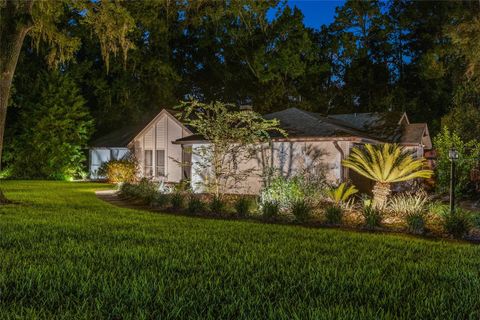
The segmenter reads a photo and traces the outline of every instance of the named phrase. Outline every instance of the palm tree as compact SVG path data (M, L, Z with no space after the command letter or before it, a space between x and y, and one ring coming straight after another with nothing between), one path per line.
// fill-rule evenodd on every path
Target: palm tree
M423 158L416 159L409 151L395 144L385 144L378 146L374 146L370 144L365 144L365 150L356 147L352 149L351 154L341 163L346 167L352 169L358 173L376 182L373 189L373 203L381 207L385 205L391 193L391 183L400 182L418 178L430 178L434 172L424 168L427 161Z

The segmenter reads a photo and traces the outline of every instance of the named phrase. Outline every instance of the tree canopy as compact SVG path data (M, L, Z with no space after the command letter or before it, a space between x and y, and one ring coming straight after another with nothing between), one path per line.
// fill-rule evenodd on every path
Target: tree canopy
M21 107L34 101L29 83L37 81L41 73L56 70L74 82L95 124L92 137L101 135L121 126L152 116L162 107L174 107L179 101L192 98L207 103L214 101L237 104L251 104L256 112L265 113L292 107L324 113L391 111L407 111L411 121L428 122L432 133L438 132L443 121L468 141L478 134L478 127L464 119L479 119L478 42L479 2L448 2L401 0L357 2L348 1L338 7L333 22L317 30L305 26L302 11L287 2L278 0L194 1L12 1L0 0L2 47L6 43L4 31L24 23L26 30L14 78L7 122L7 141L11 141L20 120L29 109ZM18 12L29 12L32 21L8 14L14 9Z

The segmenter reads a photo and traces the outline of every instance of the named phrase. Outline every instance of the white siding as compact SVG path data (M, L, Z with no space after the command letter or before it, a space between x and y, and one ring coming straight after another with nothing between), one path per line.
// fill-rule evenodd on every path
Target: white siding
M168 131L167 132L167 142L166 155L167 153L166 169L168 172L168 177L169 181L180 181L182 178L182 169L180 165L182 160L182 146L177 144L171 143L181 137L183 132L182 127L177 124L174 120L169 118L167 124Z
M156 177L156 179L161 179L170 182L179 182L182 178L182 169L180 165L182 158L182 146L171 143L176 140L191 134L181 125L174 119L164 112L137 137L134 142L135 153L140 166L140 175L143 176L144 172L144 150L152 150L153 156L154 170L156 170L156 160L157 150L165 150L165 177Z
M156 148L159 149L166 149L167 140L167 136L166 131L167 133L167 128L166 123L167 119L166 117L162 117L156 124Z
M291 141L273 143L273 167L282 175L286 177L291 177L295 175L308 173L311 174L326 174L326 179L330 182L335 183L340 182L342 169L341 162L342 156L335 146L332 141L294 142ZM254 160L237 164L240 170L254 169L251 175L240 185L227 187L227 192L232 193L244 193L257 194L261 189L263 184L261 176L262 168L271 166L271 151L269 145L263 145L263 158L259 150ZM192 187L196 193L204 191L201 187L208 178L209 174L208 170L202 170L201 161L198 150L202 145L197 144L193 145L192 164ZM346 157L349 146L349 142L339 140L338 144Z

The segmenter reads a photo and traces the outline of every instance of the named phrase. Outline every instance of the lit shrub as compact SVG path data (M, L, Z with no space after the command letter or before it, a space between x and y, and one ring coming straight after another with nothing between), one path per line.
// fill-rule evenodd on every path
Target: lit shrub
M424 190L413 194L407 193L402 193L395 196L390 200L387 207L387 211L395 216L402 218L405 222L409 231L413 233L420 234L424 232L426 216L430 208L430 198Z
M210 205L210 212L215 214L219 214L224 213L226 209L226 204L224 200L218 196L214 196L210 202L209 207Z
M331 202L333 202L335 207L339 207L345 209L350 207L352 201L351 197L359 191L353 185L349 186L345 183L341 183L338 187L327 189L326 192L327 199Z
M336 205L330 205L332 206L328 206L325 210L325 216L327 223L332 224L341 224L343 217L343 210L340 206Z
M261 208L263 217L268 218L274 218L279 216L280 212L280 208L279 203L272 201L267 201L263 203Z
M391 213L397 216L401 217L405 217L410 215L421 214L427 214L429 207L430 197L423 191L412 194L408 193L402 193L395 196L391 198L388 204L387 210Z
M106 162L102 164L98 171L98 175L106 178L108 182L112 183L133 182L136 180L138 169L137 161L133 157L129 157L124 159L118 160L113 160Z
M286 178L282 176L280 176L271 180L269 186L263 189L260 195L260 204L263 205L266 203L274 203L278 206L279 210L288 210L293 202L306 197L302 179L301 177Z
M297 221L302 222L306 221L310 217L312 209L309 203L304 199L300 199L295 201L291 204L291 212L295 217Z
M446 232L456 238L461 238L468 234L473 227L472 214L468 211L459 208L454 211L456 212L451 213L447 210L444 211L443 218L443 225Z
M191 195L188 202L187 208L187 212L190 214L196 214L201 213L205 211L205 206L203 202L199 197L192 195Z
M260 205L266 202L274 202L278 204L280 211L284 212L290 210L293 203L299 200L304 199L310 203L319 198L322 193L325 186L323 176L319 176L316 180L315 178L306 174L307 178L301 175L296 176L287 178L288 177L279 176L274 178L269 182L268 186L263 189L260 194Z
M249 215L252 205L252 200L247 197L241 197L237 199L234 204L235 211L238 216L244 217Z

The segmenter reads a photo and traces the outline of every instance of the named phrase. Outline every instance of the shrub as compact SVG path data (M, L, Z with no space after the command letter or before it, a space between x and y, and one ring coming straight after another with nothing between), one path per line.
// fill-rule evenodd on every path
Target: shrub
M169 202L168 195L166 194L160 193L156 193L150 204L151 206L160 208L165 207L168 203Z
M296 177L288 179L282 176L280 176L271 180L270 185L262 190L260 197L260 203L263 205L267 203L276 203L279 209L286 210L290 208L292 203L296 201L305 197L305 194L302 187L301 179L300 177Z
M413 194L405 193L399 194L393 197L389 202L387 208L388 211L396 215L401 217L405 217L410 215L421 214L426 214L428 211L430 198L425 192L421 191Z
M273 218L278 216L280 212L280 208L279 203L272 201L267 201L262 204L262 215L266 218Z
M226 207L226 203L218 196L214 196L211 201L210 204L210 212L220 214L225 212Z
M150 203L155 197L157 195L156 186L155 184L143 178L138 184L126 183L121 184L120 189L120 194L125 197L130 198L134 198L146 203Z
M170 202L172 209L176 210L180 210L183 208L184 204L184 199L182 194L178 192L176 192L170 195Z
M430 208L430 197L425 192L421 191L413 194L407 193L398 194L391 199L388 205L387 210L391 213L404 219L408 229L410 232L418 234L423 233L425 225L426 216Z
M18 113L14 137L8 145L7 155L4 159L12 167L12 176L16 178L29 179L51 179L70 180L78 177L83 170L86 159L84 149L93 131L94 123L90 111L74 78L62 71L51 71L53 72L38 73L37 81L38 85L29 85L29 98L22 100Z
M237 199L234 205L235 210L237 214L238 215L244 217L249 215L250 214L250 210L252 206L252 201L247 197L239 197L241 198Z
M194 214L201 213L205 210L204 206L205 207L203 202L199 197L192 195L189 199L187 210L189 214Z
M351 186L347 187L346 183L341 183L338 187L334 188L328 189L326 193L329 200L333 202L337 207L348 207L350 201L349 200L353 194L357 193L359 191L354 187L356 186Z
M302 222L307 220L310 216L312 209L308 202L304 199L300 199L298 200L293 202L291 206L291 213L295 216L296 220Z
M415 212L417 213L412 213L405 216L405 220L409 231L416 234L421 234L424 232L425 226L425 214L422 212Z
M472 216L472 222L474 227L476 228L480 228L480 214L478 213L477 213Z
M443 225L446 232L456 238L461 238L468 234L473 226L471 213L465 210L461 209L457 209L454 213L451 213L447 210L444 211L444 216Z
M454 145L459 155L459 159L456 162L456 176L455 193L459 196L464 196L472 186L470 174L476 163L476 159L480 158L480 146L477 141L473 140L469 141L465 141L455 132L444 126L441 132L432 140L437 154L435 169L436 173L436 187L439 192L446 192L449 190L450 182L450 169L451 163L449 157L449 151Z
M333 224L339 224L342 222L343 214L343 210L340 206L336 205L330 205L332 206L328 206L325 210L325 217L328 223Z
M368 204L363 207L362 214L364 218L365 222L365 226L370 229L373 229L380 226L383 219L383 215L382 210L370 204Z
M260 204L267 202L276 202L279 206L279 210L289 210L294 202L305 198L310 203L322 195L326 185L323 176L311 175L305 174L306 177L299 175L287 178L282 176L278 176L270 180L268 186L263 189L260 195Z
M128 157L120 160L113 160L103 163L101 167L99 168L98 173L99 176L104 177L111 183L135 182L138 169L137 161L132 157Z
M157 189L157 184L145 178L141 180L140 181L138 185L136 185L136 197L146 204L151 204L154 200L158 194Z

